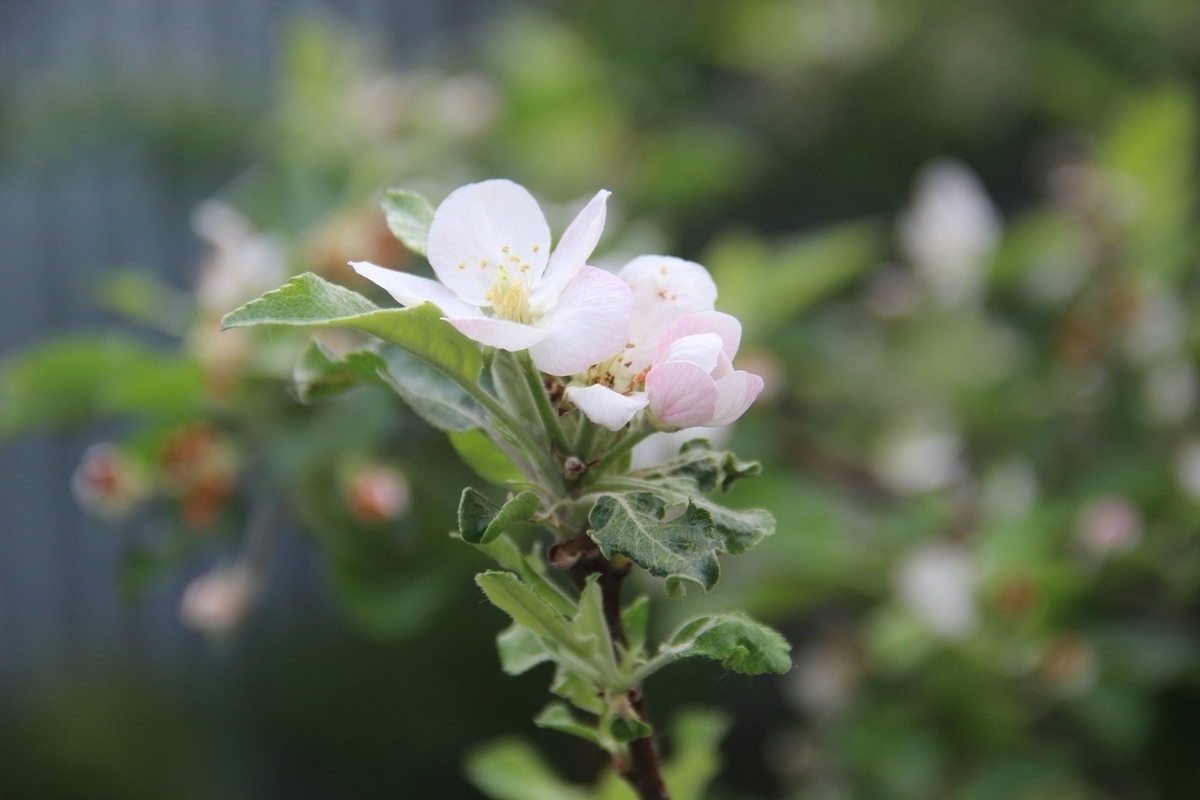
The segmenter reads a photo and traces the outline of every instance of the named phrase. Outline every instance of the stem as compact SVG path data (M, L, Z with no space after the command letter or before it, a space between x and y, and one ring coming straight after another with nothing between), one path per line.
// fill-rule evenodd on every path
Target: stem
M657 749L653 735L632 741L628 745L628 762L621 770L622 776L637 793L640 800L670 800L670 795L663 778ZM614 654L619 660L628 643L622 621L620 596L623 579L628 573L628 568L615 567L611 561L606 561L599 577L604 615L613 642ZM628 696L633 709L642 720L649 721L644 699L640 686L634 686Z
M603 457L595 467L588 471L588 475L594 479L600 477L623 459L638 444L652 433L655 432L653 428L644 424L640 427L631 428L627 435L606 452Z
M585 417L581 417L579 428L571 453L586 463L589 459L591 450L595 442L597 430L599 426L593 423Z
M470 396L478 402L500 422L504 430L521 451L531 459L537 459L535 466L539 478L548 490L562 489L561 477L547 457L537 455L544 452L544 446L536 441L528 429L510 414L500 403L478 384L456 381Z
M566 439L561 427L556 410L552 406L541 377L541 373L533 364L528 352L521 352L519 359L523 375L551 444L557 451L565 456L570 452L570 446Z

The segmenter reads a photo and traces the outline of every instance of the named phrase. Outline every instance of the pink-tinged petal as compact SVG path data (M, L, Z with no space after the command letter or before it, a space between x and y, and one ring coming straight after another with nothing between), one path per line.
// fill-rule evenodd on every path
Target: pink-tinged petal
M687 315L673 322L662 335L658 343L654 358L655 362L665 360L664 355L677 339L687 336L705 333L714 333L721 337L724 354L728 359L733 359L739 349L742 330L740 322L731 315L714 311L706 311Z
M437 209L429 231L427 245L429 262L440 280L463 300L480 307L491 305L487 295L504 271L513 280L523 280L529 287L537 284L548 260L550 240L549 228L535 199L522 186L506 180L491 180L464 186L451 193Z
M684 361L697 365L710 374L717 367L719 356L723 355L721 337L714 333L699 333L678 338L664 352L660 362L677 361Z
M630 342L650 353L669 325L687 314L712 310L717 294L716 287L704 266L672 256L639 256L627 264L618 274L634 291L635 309L630 328Z
M589 420L610 430L617 431L623 427L642 409L646 407L648 399L644 392L626 396L600 384L594 384L586 387L570 386L565 389L565 397L579 408Z
M433 303L446 315L465 318L482 316L479 309L463 301L443 285L435 281L406 273L383 268L368 262L351 262L351 266L358 274L380 286L402 305L412 307L428 302Z
M711 424L718 395L717 386L705 369L687 362L679 361L656 364L646 375L646 392L649 397L649 408L654 417L664 425L676 428L685 428Z
M586 264L588 258L596 247L604 227L606 215L606 201L612 192L601 189L582 210L566 229L550 257L541 279L531 292L530 301L531 307L535 313L543 313L553 307L569 282Z
M509 351L519 351L526 350L546 338L546 331L519 323L498 319L481 317L473 318L447 318L448 322L469 338L481 344Z
M583 372L590 367L615 355L625 343L629 317L633 307L633 298L629 287L615 275L594 267L584 267L567 286L558 302L536 325L547 334L544 340L529 349L535 365L545 373L563 376Z
M736 371L716 381L717 398L712 419L708 424L715 426L727 425L740 418L761 392L764 386L764 380L759 376L743 371Z

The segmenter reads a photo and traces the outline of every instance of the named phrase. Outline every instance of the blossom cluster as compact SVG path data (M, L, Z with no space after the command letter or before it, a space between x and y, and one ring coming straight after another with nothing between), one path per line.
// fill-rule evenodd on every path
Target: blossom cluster
M658 428L669 429L727 425L740 417L763 389L761 377L732 367L740 343L741 325L735 317L714 310L718 291L704 266L671 256L646 255L635 258L615 274L587 264L604 228L608 191L599 191L569 225L551 252L549 227L535 199L522 187L508 180L491 180L460 187L439 205L428 233L428 258L438 281L359 262L351 263L355 270L390 293L403 306L433 302L456 329L480 344L514 352L526 351L539 371L565 379L565 398L596 424L619 431L644 409Z

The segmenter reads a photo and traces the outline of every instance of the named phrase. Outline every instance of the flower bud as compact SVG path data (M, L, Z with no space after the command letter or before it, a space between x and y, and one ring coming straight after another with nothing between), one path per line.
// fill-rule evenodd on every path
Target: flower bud
M118 519L128 517L145 498L147 493L147 486L139 469L121 450L117 444L105 442L91 446L84 454L72 478L71 485L73 495L85 510L105 518Z
M230 633L243 621L258 591L258 582L248 568L240 564L228 567L219 567L192 580L185 589L181 599L180 617L183 624L208 636L220 637Z
M405 476L400 471L388 466L376 465L358 470L347 482L343 491L346 504L356 520L367 525L376 525L397 520L405 516L411 508L411 491Z

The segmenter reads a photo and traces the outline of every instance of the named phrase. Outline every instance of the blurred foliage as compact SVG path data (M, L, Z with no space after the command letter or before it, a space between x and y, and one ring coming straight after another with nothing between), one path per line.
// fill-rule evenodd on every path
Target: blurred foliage
M344 266L349 258L410 267L376 207L384 186L403 185L437 198L462 181L500 173L570 207L601 185L616 193L600 261L652 250L684 251L711 268L723 293L718 305L746 322L742 366L767 377L768 392L736 432L742 449L765 461L765 476L734 490L736 503L772 509L780 530L753 553L727 561L709 612L740 607L785 629L799 654L795 670L761 690L696 669L670 684L649 682L661 718L705 694L738 710L714 797L883 798L1194 798L1200 712L1200 550L1195 525L1200 502L1197 150L1200 7L1189 0L1033 3L843 0L609 0L518 7L441 67L394 69L345 27L308 20L289 28L273 104L260 111L223 82L202 90L110 84L107 95L52 81L3 96L0 142L53 153L74 138L144 137L173 163L249 164L219 199L238 211L210 244L241 266L275 238L280 272L312 271L362 289ZM465 436L450 448L410 412L370 387L303 406L285 391L309 337L274 334L246 341L215 332L215 319L249 295L208 310L128 271L109 282L104 303L176 342L121 334L64 338L6 356L0 386L2 435L118 415L131 430L99 484L133 493L92 507L133 527L126 578L131 588L214 549L260 564L283 514L318 541L339 607L370 638L457 642L462 651L405 678L402 649L355 666L316 646L263 673L250 696L274 708L263 739L311 756L308 768L354 796L370 796L391 752L417 742L427 766L450 770L446 751L500 732L476 674L495 679L487 619L458 633L474 612L465 575L478 565L445 538L467 463L487 477L498 467ZM83 741L78 719L132 715L113 729L162 731L161 748L172 744L173 721L131 699L100 710L66 693L21 737L4 731L5 763L108 765L90 797L207 793L194 761L157 760L148 779L120 773L145 741ZM475 751L466 768L482 792L506 799L511 771L534 771L554 797L587 793L587 755L559 752L572 785L512 743ZM677 756L692 777L716 768L712 743L689 750L687 724L712 737L721 725L681 716ZM358 482L380 465L400 475L413 502L398 512ZM442 714L443 728L407 726L405 710L424 721ZM30 780L20 771L0 778L0 790Z

